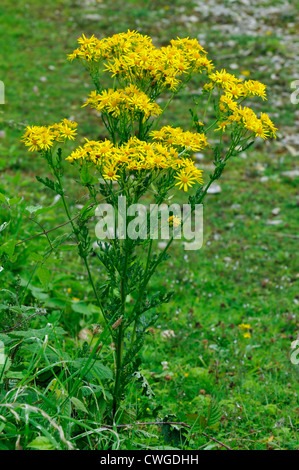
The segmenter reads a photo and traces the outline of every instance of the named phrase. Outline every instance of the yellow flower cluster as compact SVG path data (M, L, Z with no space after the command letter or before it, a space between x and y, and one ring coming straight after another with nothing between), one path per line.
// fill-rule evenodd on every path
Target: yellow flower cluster
M193 151L198 151L209 145L206 136L202 133L193 133L189 131L184 131L179 127L174 128L170 126L163 126L160 130L156 131L152 131L150 134L155 140L163 142L165 146L172 145L189 149Z
M111 89L105 90L99 93L95 91L90 94L86 102L83 106L89 105L99 111L110 114L116 118L123 117L128 115L132 118L139 117L141 112L143 115L143 120L145 120L151 116L157 117L163 110L154 102L152 102L148 96L134 85L131 84L123 89L117 89L115 90Z
M178 185L186 191L191 186L197 182L202 184L202 171L196 167L194 161L189 158L180 158L178 152L174 147L162 145L161 143L150 143L140 140L136 137L132 137L129 141L121 145L114 145L110 140L98 141L90 141L86 139L86 143L74 151L65 159L70 162L86 160L95 164L104 178L110 180L117 180L122 172L122 170L133 171L151 171L176 170L175 178L178 179Z
M207 54L197 40L188 38L173 40L169 46L158 48L154 47L150 38L135 31L129 31L126 33L122 33L100 40L95 37L87 38L83 35L78 41L81 46L68 56L69 60L79 59L92 71L99 69L99 62L105 61L105 68L113 77L117 76L128 82L136 81L142 84L145 90L150 86L157 89L168 88L175 91L183 81L178 78L184 74L189 77L194 73L205 71L210 73L214 67L211 61L207 59Z
M66 119L63 119L60 123L49 126L27 126L24 136L23 135L22 140L25 144L25 146L29 147L29 151L34 151L49 150L53 146L54 142L63 142L68 139L70 140L74 140L77 133L77 123Z
M143 35L135 31L129 31L126 33L121 33L113 35L112 37L104 38L100 40L93 35L89 39L83 34L78 40L80 47L74 50L73 53L68 55L68 60L80 59L89 62L93 61L96 62L114 57L119 57L124 54L128 54L135 50L138 52L153 47L151 38Z
M225 131L226 127L230 127L238 142L254 136L259 136L265 139L276 136L277 130L268 115L262 112L259 118L250 108L240 106L244 99L257 96L266 99L266 86L258 81L240 79L223 69L213 71L214 67L206 52L196 39L185 38L172 40L168 46L156 48L149 37L134 31L129 31L99 40L94 35L88 38L83 34L78 40L79 46L73 53L68 56L69 60L77 59L88 68L96 84L97 91L92 91L83 106L88 105L102 113L103 120L113 141L108 140L98 141L88 140L65 159L72 163L78 161L81 165L83 161L92 162L105 180L119 180L124 181L127 175L138 172L155 172L155 176L164 171L169 171L173 184L186 191L196 183L203 184L202 173L189 156L188 151L200 151L208 145L205 133L185 131L179 127L165 126L158 130L150 131L151 123L143 124L148 118L159 116L163 111L155 101L165 88L175 92L196 73L206 72L210 81L203 86L205 91L212 93L215 87L220 95L217 110L217 119L206 130L212 129L218 122L218 130ZM57 142L63 142L68 139L73 140L77 132L77 123L64 119L60 123L49 126L28 126L22 140L29 149L46 152ZM105 71L115 78L113 88L104 89L98 81L99 74ZM148 140L148 135L153 139L149 142L140 140L135 135ZM197 121L197 129L205 125ZM134 127L136 120L139 125L139 130ZM116 81L121 88L115 88Z
M217 85L224 90L224 94L220 96L219 103L219 110L223 113L222 118L218 123L219 128L215 129L225 131L226 126L236 125L255 135L255 137L259 136L265 139L272 137L276 138L276 133L277 129L267 114L262 113L259 119L253 110L247 107L242 107L237 101L240 97L242 102L245 97L256 96L266 99L265 85L257 81L240 79L222 69L220 72L216 71L208 76L212 81L204 86L207 91L212 90L215 85Z
M235 125L239 126L244 130L249 132L264 139L271 137L276 138L276 133L277 129L269 117L266 113L261 113L261 117L259 119L251 108L239 106L235 103L236 105L235 107L231 105L229 109L234 108L232 114L226 119L220 122L217 130L221 130L225 131L226 126Z
M216 71L209 75L211 82L205 85L204 88L205 90L209 91L216 85L217 85L232 96L235 99L247 97L257 96L262 98L263 100L266 99L266 86L259 81L238 79L235 75L228 73L225 69L221 69L221 71Z
M246 324L242 323L237 326L242 330L248 330L252 329L251 325L250 324Z

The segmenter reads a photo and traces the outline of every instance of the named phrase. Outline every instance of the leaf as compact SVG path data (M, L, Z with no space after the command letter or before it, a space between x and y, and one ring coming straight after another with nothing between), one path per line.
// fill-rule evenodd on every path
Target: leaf
M34 252L30 253L30 256L34 261L39 262L43 262L44 259L42 255L41 255L37 253Z
M162 420L165 424L162 425L162 433L165 443L167 444L174 445L177 449L182 442L186 438L185 436L188 431L183 427L179 425L166 424L167 421L176 421L176 415L170 414L165 416Z
M12 362L10 358L6 356L4 364L0 364L0 384L2 384L4 380L4 374L6 375L8 372L12 364Z
M60 250L64 251L68 251L75 250L79 247L78 246L77 244L65 244L60 246Z
M85 374L86 378L90 377L91 378L95 377L101 380L110 380L113 378L113 374L110 368L104 365L99 361L97 360L92 366L92 363L88 366L87 371ZM86 363L87 359L85 358L80 358L73 360L70 366L71 367L76 370L81 369L83 369Z
M92 313L91 305L88 305L84 303L78 302L73 302L72 306L72 310L75 312L85 315L91 315Z
M51 180L47 177L44 179L38 176L36 176L37 181L38 181L50 189L56 192L57 194L62 195L63 193L63 192L59 186L52 180Z
M217 444L209 444L203 448L205 449L203 450L211 450L215 448L216 446L217 448Z
M203 416L199 416L198 421L198 423L201 429L205 429L207 426L207 419Z
M90 176L89 169L86 163L84 163L81 168L80 174L81 182L84 185L92 183L93 178L91 174Z
M40 288L33 286L30 285L28 288L29 288L33 296L34 297L39 300L42 301L46 300L49 297L47 293L43 292L44 291Z
M0 202L3 202L7 204L8 200L4 194L0 192Z
M146 378L138 371L133 373L133 377L135 377L141 386L142 390L143 395L144 394L151 399L154 398L155 394L149 384Z
M52 324L48 324L46 327L39 329L20 330L19 331L15 330L9 333L10 336L13 336L26 338L31 339L35 338L44 339L47 334L51 340L54 336L54 332L56 337L62 336L67 333L60 327L55 327L55 331Z
M26 377L26 371L14 371L10 370L5 374L6 378L18 379L21 380L25 377Z
M249 142L246 146L245 144L244 148L243 146L241 152L244 152L245 151L254 144L254 141Z
M80 388L80 392L81 392L83 397L88 397L92 395L96 395L98 399L99 398L103 396L104 400L108 400L112 401L113 397L109 391L103 388L103 385L97 385L88 383L90 384L88 386L84 386Z
M55 447L51 441L46 437L42 436L38 436L40 437L35 438L32 442L28 444L29 447L40 450L54 450L55 448Z
M49 299L48 299L45 305L48 307L53 308L60 309L64 309L68 304L69 306L69 299L67 298L51 298Z
M47 288L49 284L51 277L51 272L46 267L42 266L40 266L37 271L37 275L38 275L40 281L45 288Z
M28 206L24 209L26 210L31 214L35 213L36 214L39 209L42 209L42 206L40 205L36 205L38 206Z
M9 199L9 204L10 206L15 205L19 203L23 200L23 197L16 197Z
M69 238L71 234L69 233L65 233L56 237L52 242L52 246L55 248L57 248Z
M11 222L5 222L1 225L0 226L0 232L6 229L6 228L9 224Z
M73 397L72 396L71 401L77 409L86 413L88 413L88 411L84 404L82 404L84 403L77 398Z
M207 425L208 427L212 426L216 424L220 421L222 415L222 411L217 402L213 399L212 399L209 406L207 421Z
M110 368L104 365L99 361L96 361L91 370L91 371L93 375L94 376L102 380L106 379L109 380L113 379L113 374Z
M204 419L206 419L201 416L201 417L196 413L188 413L190 414L186 414L186 419L187 423L191 425L193 431L197 431L200 429L198 428L202 428L206 427L206 423L202 422L204 423L201 422L202 417Z
M13 240L11 240L7 242L0 246L0 255L1 253L1 252L6 253L10 259L13 256L15 248L15 241Z

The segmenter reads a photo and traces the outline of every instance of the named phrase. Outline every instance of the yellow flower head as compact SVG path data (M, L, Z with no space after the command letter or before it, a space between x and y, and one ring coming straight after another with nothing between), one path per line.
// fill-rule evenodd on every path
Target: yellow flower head
M181 224L181 218L177 216L173 215L168 218L169 225L174 227L175 228L179 227Z
M185 169L180 170L175 176L175 180L176 178L178 181L175 186L179 186L179 190L183 188L185 192L187 192L189 188L190 187L191 187L195 184L196 180L194 176L193 176L191 172L184 168Z
M253 328L249 325L251 324L247 324L241 323L243 324L239 324L238 327L242 330L249 330Z

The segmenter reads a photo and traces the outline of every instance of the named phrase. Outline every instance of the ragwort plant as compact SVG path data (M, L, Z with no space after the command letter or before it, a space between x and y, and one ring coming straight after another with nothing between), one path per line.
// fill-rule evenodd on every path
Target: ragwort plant
M78 252L84 263L92 289L115 348L115 375L111 416L115 418L128 385L134 378L139 377L140 353L146 332L156 319L156 308L170 299L170 293L151 294L148 287L151 278L160 265L167 257L167 251L174 237L173 231L164 249L156 254L149 228L143 237L131 238L112 237L104 242L98 242L97 258L106 270L107 280L95 279L90 263L90 255L93 251L89 230L94 227L90 222L99 203L105 201L117 211L119 198L125 196L126 208L149 196L158 207L168 201L172 190L177 189L188 195L187 201L193 212L197 204L202 204L211 184L220 177L228 161L251 146L256 136L265 139L275 136L276 129L266 113L262 113L259 118L251 108L244 106L244 100L256 97L266 99L265 85L257 81L240 79L224 70L217 71L196 39L178 38L165 47L156 48L151 39L132 30L99 40L94 36L88 38L84 35L78 39L79 46L67 59L81 63L89 73L95 87L84 105L96 109L107 131L107 138L101 141L85 139L85 143L77 148L69 155L65 155L64 142L76 140L78 123L65 119L59 123L47 126L27 126L23 141L31 152L36 151L45 159L52 173L53 179L37 177L39 181L57 193L61 198L78 247ZM194 101L194 107L191 111L190 129L186 130L168 125L159 127L161 117L170 103L196 74L202 78L202 92ZM74 165L80 175L79 184L86 188L90 197L77 218L73 218L67 201L63 178L65 163ZM193 152L205 150L209 145L207 136L210 132L219 142L214 146L214 170L204 187L202 172L191 157ZM166 92L171 95L163 110L157 103L157 97ZM172 215L168 220L173 228L185 222ZM214 102L214 119L207 121L207 108ZM102 77L108 74L111 78L111 88L104 88ZM96 344L91 355L95 355L99 344Z

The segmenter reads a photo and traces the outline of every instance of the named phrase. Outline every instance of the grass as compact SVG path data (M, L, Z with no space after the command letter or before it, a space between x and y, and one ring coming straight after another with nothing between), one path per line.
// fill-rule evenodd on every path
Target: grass
M298 366L290 361L291 345L298 333L298 304L296 264L296 248L298 237L298 201L296 197L296 180L283 174L294 169L295 143L285 138L296 134L296 108L290 101L290 84L295 73L295 51L289 38L295 37L296 7L282 15L262 13L267 8L281 6L279 1L258 2L260 28L252 35L239 30L233 17L224 21L216 10L208 18L204 14L204 2L187 1L123 2L95 2L53 1L4 2L2 6L1 72L6 88L6 104L0 108L0 130L5 131L5 138L0 140L0 192L10 198L24 198L1 206L0 224L11 219L10 226L0 234L2 244L10 239L23 240L42 231L29 217L26 207L33 204L57 205L37 218L46 230L65 222L60 202L54 201L50 192L37 186L35 175L44 176L47 171L37 157L27 154L19 141L25 124L50 123L70 116L80 123L80 135L95 138L104 134L92 112L87 120L80 105L91 89L87 76L79 67L66 61L66 54L73 50L80 33L106 36L131 28L152 36L156 44L164 45L175 36L199 37L218 68L237 66L233 73L251 70L251 77L268 84L269 100L263 104L280 128L278 143L256 144L253 151L232 162L220 181L221 193L210 195L204 208L204 246L199 252L185 252L180 244L172 246L170 258L152 284L153 291L170 287L176 292L171 302L159 310L159 321L149 332L143 352L142 371L155 394L151 399L134 385L129 391L119 423L150 422L165 418L188 423L193 429L187 432L168 426L154 426L98 430L110 400L114 348L108 345L101 353L100 358L74 390L89 347L105 337L105 331L95 329L102 321L82 268L73 251L54 250L48 255L49 246L45 237L39 237L17 246L12 262L6 263L0 274L1 287L16 293L15 299L7 292L1 292L1 331L21 324L17 329L0 336L12 353L0 381L0 415L7 419L7 425L0 421L0 449L107 448L133 449L152 448L222 448L201 434L198 417L207 415L211 397L221 412L218 422L208 428L207 434L234 449L298 449ZM181 127L188 119L188 100L184 97L172 103L165 117ZM72 183L74 176L70 168L67 179L70 198L81 204L84 194L75 194ZM67 225L48 235L53 244L62 242L57 237L67 233ZM207 176L211 168L211 158L207 154L201 162ZM244 338L240 323L251 324L251 338ZM15 402L17 390L19 422L10 410L10 404ZM46 260L51 277L37 267ZM39 307L39 314L25 323L20 323L32 313ZM190 83L187 93L199 89L196 81ZM64 414L60 415L60 404L64 402ZM228 8L231 2L216 2ZM102 274L93 258L93 268ZM197 16L197 22L183 17ZM62 425L63 437L56 429Z

